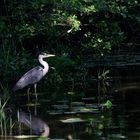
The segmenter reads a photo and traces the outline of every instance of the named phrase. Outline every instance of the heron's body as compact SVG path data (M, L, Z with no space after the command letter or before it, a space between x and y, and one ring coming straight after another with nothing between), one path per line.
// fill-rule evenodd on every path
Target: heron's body
M20 89L24 89L23 88L37 83L45 76L49 69L49 67L48 63L43 60L43 58L54 56L55 55L51 55L43 54L42 56L42 54L38 57L40 64L44 67L38 66L32 69L23 75L16 84L13 89L13 91L16 91Z
M27 86L31 86L30 85L38 83L43 77L43 68L39 66L37 67L36 67L32 69L23 75L16 84L13 89L15 91L21 89L22 89Z

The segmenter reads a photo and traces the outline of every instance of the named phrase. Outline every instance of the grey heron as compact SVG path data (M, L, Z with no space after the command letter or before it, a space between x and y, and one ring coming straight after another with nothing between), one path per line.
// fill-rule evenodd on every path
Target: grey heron
M34 85L35 92L36 102L37 100L37 95L36 88L36 84L45 76L49 69L49 66L47 62L43 60L45 58L52 57L56 56L52 54L41 53L40 55L39 53L38 59L40 63L43 67L39 66L36 67L30 70L21 77L15 85L13 89L14 92L20 89L24 89L22 88L32 85Z
M43 137L48 137L49 135L50 130L48 125L45 123L47 122L45 122L39 118L35 117L36 116L31 116L31 115L24 112L18 112L18 121L22 123L28 127L32 130L34 134L41 135Z

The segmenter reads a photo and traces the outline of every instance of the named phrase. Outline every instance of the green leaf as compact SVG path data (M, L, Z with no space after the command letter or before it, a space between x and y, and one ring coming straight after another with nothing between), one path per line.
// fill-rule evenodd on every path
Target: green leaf
M110 109L112 106L112 102L109 100L107 100L106 103L102 104L108 109Z

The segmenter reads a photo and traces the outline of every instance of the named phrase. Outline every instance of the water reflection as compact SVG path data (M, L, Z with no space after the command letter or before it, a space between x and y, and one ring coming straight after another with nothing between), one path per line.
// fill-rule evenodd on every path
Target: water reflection
M19 112L18 115L18 121L24 124L28 127L29 127L31 131L30 130L31 134L33 133L37 135L39 135L43 137L47 137L49 136L50 130L49 126L42 120L41 119L34 116L30 114L28 114L24 112Z
M98 104L88 103L86 97L86 102L71 102L71 111L67 110L69 109L67 102L60 104L60 100L58 104L51 104L51 109L47 113L47 118L49 123L50 129L50 133L49 140L56 140L61 139L66 140L70 139L89 140L120 140L124 139L131 140L140 140L140 108L139 97L140 99L139 89L137 84L127 84L116 90L112 97L113 103L113 107L109 109L105 108L101 105ZM20 121L32 129L33 127L37 133L41 133L46 123L39 119L33 116L31 117L25 113L19 113ZM15 140L18 138L10 137L1 137L0 140ZM26 138L26 140L43 140L39 137L37 138ZM28 132L23 134L30 134L30 130L28 128ZM19 138L19 140L23 140L23 138ZM89 101L92 98L88 98Z
M124 139L131 140L139 140L140 136L140 118L140 113L139 106L135 106L135 110L127 109L126 111L123 104L121 105L117 105L112 108L112 110L106 110L108 111L97 113L99 114L93 113L88 113L69 115L71 114L65 115L50 115L49 119L49 123L51 131L49 138L50 140L54 139L59 140L61 139L66 140L68 135L71 135L74 139L85 140L120 140ZM11 137L1 137L0 139L3 140L17 140L17 138ZM40 138L26 138L26 140L43 140ZM19 140L23 140L23 138L18 138ZM67 120L70 122L63 121L61 120ZM81 119L80 121L77 118L81 118ZM71 119L71 118L75 118L75 120ZM76 121L76 118L77 119L77 123ZM74 121L69 121L72 120Z

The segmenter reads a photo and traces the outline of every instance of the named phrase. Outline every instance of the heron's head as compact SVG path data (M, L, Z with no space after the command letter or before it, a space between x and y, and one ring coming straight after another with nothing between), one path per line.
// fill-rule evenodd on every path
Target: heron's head
M39 58L43 58L54 57L56 55L44 53L42 52L43 53L39 54Z

